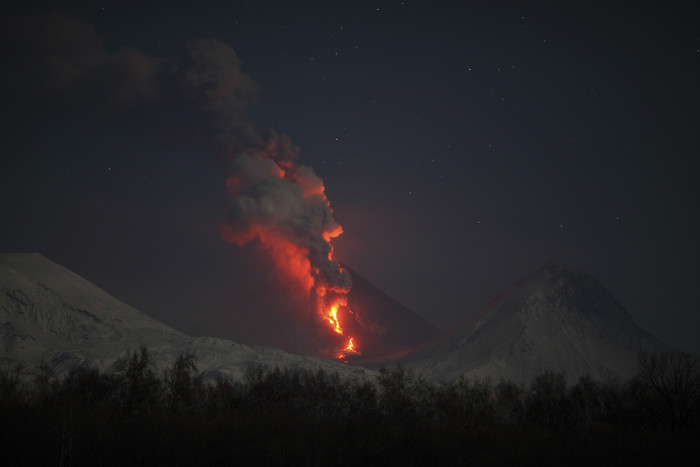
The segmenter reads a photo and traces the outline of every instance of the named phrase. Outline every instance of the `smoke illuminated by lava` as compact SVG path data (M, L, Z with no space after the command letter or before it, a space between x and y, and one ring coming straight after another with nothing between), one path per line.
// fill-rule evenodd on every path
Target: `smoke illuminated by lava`
M130 48L122 48L113 53L106 52L93 26L61 13L19 16L3 26L8 32L8 50L17 50L28 58L14 67L9 88L43 102L64 105L84 117L131 125L135 122L148 122L148 128L134 128L137 134L150 130L154 140L173 146L191 146L226 166L229 203L221 233L225 240L240 245L255 241L268 253L280 273L291 280L310 299L319 323L327 326L328 334L342 339L328 355L338 357L357 352L354 340L344 332L344 320L354 319L346 303L351 284L350 276L333 257L331 241L342 233L342 228L334 219L323 183L310 167L297 164L298 149L288 138L273 131L257 129L248 119L247 111L256 102L259 85L241 69L241 62L232 47L215 39L197 40L186 45L182 63L174 64Z
M329 331L348 339L330 354L338 358L344 358L349 353L358 353L352 337L345 335L342 319L352 318L352 314L347 305L347 298L351 285L350 275L341 268L333 256L332 240L342 234L342 227L334 220L322 180L308 167L288 161L275 161L271 153L260 153L255 155L240 154L232 162L232 172L226 182L230 200L225 223L221 230L224 240L240 245L257 240L260 246L269 253L279 271L292 278L310 299L320 321L329 325Z

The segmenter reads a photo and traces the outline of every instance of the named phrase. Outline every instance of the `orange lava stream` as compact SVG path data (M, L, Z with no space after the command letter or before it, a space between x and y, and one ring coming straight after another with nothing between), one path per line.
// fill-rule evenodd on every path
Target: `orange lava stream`
M343 332L340 323L337 316L338 305L333 305L329 311L328 320L333 327L334 331L342 336Z
M331 324L332 328L337 334L341 335L345 335L338 317L338 304L334 304L328 309L326 317L327 321ZM338 359L344 359L350 353L359 354L359 351L355 348L354 337L350 337L345 347L337 356Z

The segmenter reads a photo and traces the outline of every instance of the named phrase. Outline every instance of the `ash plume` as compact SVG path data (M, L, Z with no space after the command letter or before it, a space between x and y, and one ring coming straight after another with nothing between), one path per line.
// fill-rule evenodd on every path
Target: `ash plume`
M224 240L240 245L255 241L274 258L277 267L295 277L315 301L327 296L347 294L351 285L350 277L332 257L331 239L343 233L341 227L336 223L321 180L310 167L296 164L299 150L289 138L270 130L259 130L248 120L247 112L257 101L259 85L241 69L241 61L230 46L215 39L197 40L186 45L181 63L174 64L131 48L121 48L113 52L106 51L99 36L91 25L61 13L10 18L2 23L2 59L7 71L2 79L5 91L3 101L12 108L38 113L48 108L58 108L77 117L123 126L168 146L195 146L219 163L227 171L226 186L229 202L221 230Z

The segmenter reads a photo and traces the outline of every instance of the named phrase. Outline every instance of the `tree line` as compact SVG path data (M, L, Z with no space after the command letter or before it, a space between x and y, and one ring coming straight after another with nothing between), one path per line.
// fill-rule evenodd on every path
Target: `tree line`
M381 369L376 380L349 380L321 371L249 368L241 380L220 379L212 384L201 382L192 351L181 355L168 367L159 372L148 349L142 347L126 353L115 362L116 372L108 374L89 366L77 366L58 379L46 365L29 375L20 365L8 366L0 374L0 447L5 465L262 465L461 465L528 464L589 465L593 463L650 465L669 464L682 465L686 459L700 459L700 365L696 357L675 351L639 354L639 374L625 382L600 382L584 376L570 386L562 373L543 372L525 388L509 382L462 378L453 383L434 384L401 368Z

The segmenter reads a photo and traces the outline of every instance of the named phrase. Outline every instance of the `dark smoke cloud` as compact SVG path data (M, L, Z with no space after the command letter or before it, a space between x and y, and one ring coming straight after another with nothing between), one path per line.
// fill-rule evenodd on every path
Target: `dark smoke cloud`
M294 160L299 152L288 138L273 131L256 129L248 120L247 111L256 103L259 86L250 76L241 71L241 61L231 47L215 39L198 40L186 45L181 64L171 64L131 48L122 48L113 53L105 51L101 40L91 25L60 13L42 15L16 17L3 22L2 62L6 71L2 79L6 99L16 106L35 107L40 113L47 106L60 106L71 111L78 117L103 120L127 125L137 117L140 122L146 121L154 127L156 138L171 145L193 145L205 150L219 161L228 161L240 153L261 154L281 160Z
M158 101L164 101L161 95L164 91L163 81L166 65L164 61L146 55L136 50L124 48L110 55L103 48L102 42L92 26L60 13L52 13L47 15L15 17L3 23L3 61L10 72L3 77L6 89L13 95L22 99L24 105L60 105L71 109L79 116L102 117L127 116L139 108L154 108Z
M2 43L3 61L5 65L4 80L13 87L5 90L9 92L23 91L25 95L37 95L45 98L60 97L73 85L92 72L109 59L102 46L102 42L93 27L83 22L59 13L52 13L39 16L22 16L14 17L2 23Z

